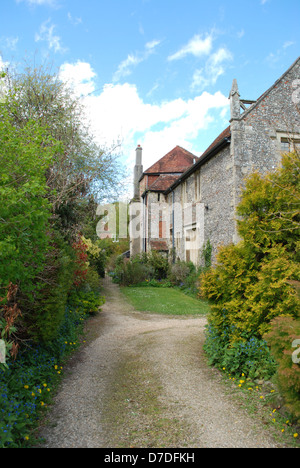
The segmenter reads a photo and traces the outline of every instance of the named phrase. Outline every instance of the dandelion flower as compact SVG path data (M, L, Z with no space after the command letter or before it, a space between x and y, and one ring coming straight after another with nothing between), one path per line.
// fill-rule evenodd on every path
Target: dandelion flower
M47 384L45 383L42 385L45 387L47 387Z
M24 388L27 389L30 387L28 385L24 385Z
M296 438L298 437L298 433L294 433L293 437L294 435L294 438Z

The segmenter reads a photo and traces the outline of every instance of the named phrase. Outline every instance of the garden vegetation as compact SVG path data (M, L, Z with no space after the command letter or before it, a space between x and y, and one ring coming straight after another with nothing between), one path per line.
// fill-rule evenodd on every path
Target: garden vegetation
M299 266L300 254L300 158L297 152L284 155L281 167L264 177L255 173L248 178L237 210L238 220L238 230L241 240L237 245L231 245L221 248L218 253L216 266L201 276L200 296L210 300L211 311L208 317L208 327L205 347L210 363L234 375L244 375L251 379L274 377L285 400L285 405L296 421L300 422L300 365L292 361L292 344L295 339L300 337L300 301L299 292L300 270Z
M117 160L111 151L105 151L97 146L82 119L82 109L79 102L57 76L44 68L27 68L24 72L17 74L10 71L1 74L0 81L3 90L0 105L0 332L1 344L5 343L5 356L1 356L0 371L0 448L31 446L34 442L32 432L40 413L47 406L60 373L62 360L77 346L84 319L97 311L104 301L99 286L99 279L104 273L107 254L96 234L96 208L101 199L106 198L115 190L122 176Z

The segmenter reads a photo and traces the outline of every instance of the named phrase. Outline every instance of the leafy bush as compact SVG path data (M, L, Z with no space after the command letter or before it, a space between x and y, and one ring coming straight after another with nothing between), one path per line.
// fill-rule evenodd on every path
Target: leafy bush
M63 320L69 292L73 284L75 264L75 255L73 250L64 240L59 232L52 231L49 243L49 248L45 256L46 261L45 266L36 283L36 292L31 296L20 293L20 307L22 312L21 327L28 338L32 339L37 342L40 341L45 342L53 340L56 336Z
M122 256L118 257L115 263L115 269L112 275L114 279L114 281L122 285L135 285L143 282L147 280L149 281L153 280L163 280L167 279L169 271L169 265L168 258L161 254L155 251L138 255L130 259L127 259Z
M278 315L287 315L296 316L299 309L299 299L288 281L296 272L299 267L286 258L285 251L282 246L274 246L259 264L256 260L255 253L242 243L236 246L227 246L221 249L217 257L219 264L208 272L202 277L201 288L202 293L211 301L211 314L208 320L221 332L230 330L230 341L239 340L242 335L251 333L261 338L268 329L270 321Z
M291 357L291 348L292 337L299 333L299 321L300 299L294 286L299 281L300 273L299 263L300 255L299 230L300 159L298 154L290 154L283 157L282 168L264 177L255 173L247 181L237 212L239 216L238 229L242 241L238 244L222 247L218 252L216 265L200 276L201 284L199 294L210 300L211 310L208 316L209 327L206 338L205 349L210 363L229 372L239 374L243 373L251 378L276 376L281 390L290 411L298 418L300 417L299 395L300 385L300 373L298 364L293 364Z
M142 282L153 277L153 269L148 265L140 262L139 259L128 260L121 257L117 262L113 277L115 282L125 286L137 284Z
M299 280L300 274L299 261L299 227L300 159L298 154L291 154L284 156L282 168L265 177L255 173L248 179L237 213L242 217L238 222L239 233L243 239L238 245L232 245L221 248L218 253L216 266L203 275L201 279L201 293L212 302L209 320L221 335L230 329L230 342L238 341L245 334L251 334L260 339L268 330L272 319L280 315L289 315L295 318L300 307L300 300L290 282L292 280Z
M33 431L38 423L39 419L52 401L54 391L62 374L62 361L78 347L80 335L82 334L84 321L88 316L85 311L96 310L96 298L90 294L86 295L81 293L80 297L72 298L65 310L64 317L59 329L59 332L54 340L45 344L34 344L21 350L15 361L9 360L7 369L0 369L0 448L19 448L31 446L36 444Z
M293 362L292 355L295 350L292 346L294 340L300 338L300 318L294 319L290 317L276 317L271 323L271 327L269 331L264 337L270 347L271 352L278 364L277 382L281 392L285 400L285 404L290 413L294 416L298 423L300 422L300 367L299 363Z
M30 121L21 128L13 125L12 121L8 116L5 106L2 105L0 111L0 227L0 288L7 287L10 282L19 285L24 293L31 293L35 288L35 278L43 270L45 262L45 255L47 251L49 238L46 232L49 228L50 210L50 204L46 197L49 193L45 174L56 152L60 151L59 145L46 135L46 130L36 122Z
M154 250L146 254L142 254L141 256L141 260L144 264L152 269L154 278L158 280L166 279L168 275L169 271L169 265L168 258L164 255Z
M103 278L105 277L105 270L107 259L106 253L105 249L100 247L100 240L94 241L88 238L88 239L81 235L82 242L87 246L87 252L88 260L90 265L95 268L99 276Z
M169 279L173 284L178 285L183 284L184 282L191 272L191 269L189 265L188 266L186 262L180 261L178 261L170 267Z
M104 296L100 296L98 292L92 291L87 291L89 292L83 290L79 291L74 289L70 295L69 301L71 302L73 308L78 311L82 313L92 315L96 314L99 310L100 306L104 304L105 300Z
M208 358L209 364L225 370L232 375L240 376L244 374L246 378L254 379L263 378L269 378L275 374L277 368L276 363L272 356L265 340L260 340L254 336L230 343L229 339L229 333L220 335L218 331L211 323L207 328L204 349Z

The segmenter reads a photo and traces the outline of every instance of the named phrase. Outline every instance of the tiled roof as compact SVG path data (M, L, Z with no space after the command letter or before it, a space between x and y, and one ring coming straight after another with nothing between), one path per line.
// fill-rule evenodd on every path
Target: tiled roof
M159 240L154 240L150 241L151 250L164 251L168 251L169 249L167 243L167 242Z
M182 173L186 171L194 162L194 160L198 161L198 157L197 157L188 151L179 146L177 146L164 156L144 172L144 174L178 173Z
M175 175L174 173L173 175L167 174L161 174L155 181L155 182L147 188L151 191L164 191L172 185L180 176L180 174Z

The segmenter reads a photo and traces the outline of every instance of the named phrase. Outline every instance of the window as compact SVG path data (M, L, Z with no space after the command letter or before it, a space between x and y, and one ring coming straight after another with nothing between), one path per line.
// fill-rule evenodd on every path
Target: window
M280 140L280 150L282 153L286 153L294 151L300 151L300 138L295 138L281 137Z

